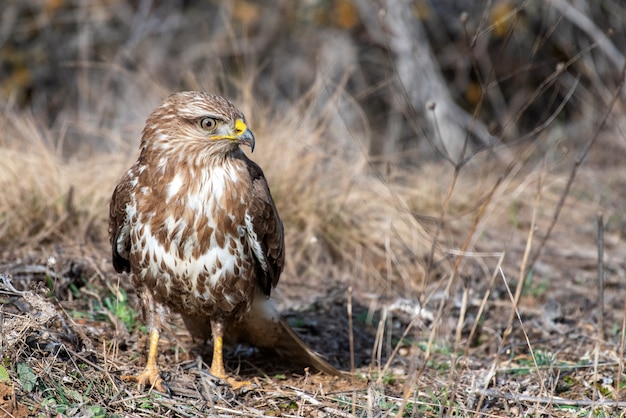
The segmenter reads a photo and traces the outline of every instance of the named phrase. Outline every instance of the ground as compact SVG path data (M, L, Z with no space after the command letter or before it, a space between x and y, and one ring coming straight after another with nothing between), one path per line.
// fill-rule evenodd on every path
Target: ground
M450 278L442 273L430 285L431 290L422 301L399 297L377 298L358 287L353 291L333 280L302 283L285 276L275 295L288 321L310 345L341 370L354 372L346 378L330 377L292 368L282 360L246 347L230 347L227 356L229 371L255 383L237 392L208 375L211 348L191 339L175 314L161 341L159 362L163 376L173 392L170 396L153 391L138 392L134 384L120 380L121 375L138 371L145 362L146 335L128 277L113 273L106 245L87 247L66 243L40 251L5 254L2 260L2 331L3 363L0 368L1 409L11 416L154 416L235 415L258 416L380 416L399 413L404 416L474 415L613 416L622 414L619 400L623 398L624 268L623 222L615 215L605 220L603 310L599 309L596 208L583 196L600 177L608 193L598 192L605 208L620 207L621 196L612 192L624 174L620 163L606 165L601 150L592 153L572 191L573 198L566 201L554 233L531 272L526 274L517 310L511 310L520 267L529 227L516 227L517 233L507 238L508 249L496 248L502 234L507 235L511 221L493 223L481 253L467 254L468 271L453 279L448 294L444 290ZM530 225L531 219L522 212L536 191L529 187L518 200L517 224ZM558 197L545 192L537 211L553 212ZM554 183L562 183L568 172L553 175Z

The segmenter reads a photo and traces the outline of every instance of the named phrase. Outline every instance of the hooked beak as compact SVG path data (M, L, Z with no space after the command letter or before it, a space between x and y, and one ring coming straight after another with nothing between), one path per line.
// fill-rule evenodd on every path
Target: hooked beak
M239 144L247 145L251 148L251 152L253 152L255 147L255 139L253 134L244 122L239 118L235 123L235 138Z

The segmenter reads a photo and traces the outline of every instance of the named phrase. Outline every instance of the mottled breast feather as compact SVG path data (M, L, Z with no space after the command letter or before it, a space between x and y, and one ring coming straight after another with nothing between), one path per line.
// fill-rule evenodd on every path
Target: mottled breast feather
M139 158L116 187L111 200L109 228L114 268L119 272L130 272L135 287L148 289L156 301L186 315L204 318L215 317L238 319L248 310L257 293L268 295L279 280L284 261L284 237L283 228L261 168L247 157L240 148L238 137L251 138L252 134L237 133L239 137L230 136L237 125L246 127L244 116L228 101L220 97L200 92L182 92L169 97L148 117L142 136ZM206 131L200 122L208 117L217 131Z

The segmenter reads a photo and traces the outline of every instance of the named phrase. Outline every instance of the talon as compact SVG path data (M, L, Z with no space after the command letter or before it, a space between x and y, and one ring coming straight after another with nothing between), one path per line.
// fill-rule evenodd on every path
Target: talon
M228 377L228 378L221 379L223 380L231 386L233 390L245 389L249 389L253 387L254 386L253 382L249 381L239 381L233 378Z
M238 381L231 377L227 376L224 366L223 357L223 323L216 321L211 321L211 325L214 342L214 348L211 368L210 369L210 373L214 376L230 385L232 389L237 390L246 387L250 387L254 385L249 381Z
M255 386L253 382L247 380L241 381L238 380L233 377L229 377L223 370L213 370L213 368L210 372L212 376L229 385L233 390L237 390L242 388Z
M121 376L121 379L127 381L132 381L137 382L137 388L140 393L146 388L153 388L160 392L165 393L169 395L171 393L168 387L160 376L158 368L154 367L146 367L143 372L142 372L136 376L130 375L125 375Z
M230 386L234 390L238 390L243 388L245 389L249 389L255 386L254 382L247 380L240 381L233 377L230 377L226 375L218 375L211 373L214 378Z
M154 388L160 392L172 395L169 387L165 384L160 375L156 360L158 348L159 333L157 329L152 329L150 335L149 350L147 362L145 369L137 376L128 375L122 376L122 380L133 381L137 382L138 391L142 391L149 385L150 388Z

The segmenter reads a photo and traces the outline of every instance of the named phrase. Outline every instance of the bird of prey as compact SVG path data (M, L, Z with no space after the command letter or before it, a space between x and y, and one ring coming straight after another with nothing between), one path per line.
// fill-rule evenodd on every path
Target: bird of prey
M150 334L147 364L143 372L128 378L137 382L140 389L149 384L162 392L167 390L160 376L157 361L159 336L168 310L180 313L191 335L202 340L213 339L213 356L210 370L213 375L235 386L240 384L225 372L222 350L224 343L247 343L262 348L268 348L302 366L308 366L331 375L340 373L307 346L280 316L269 297L279 278L284 264L284 236L283 227L262 170L244 154L239 145L255 148L255 139L242 113L227 99L204 92L180 92L170 96L149 115L143 132L138 160L125 174L114 190L110 205L109 229L113 266L117 272L129 272L139 297Z

